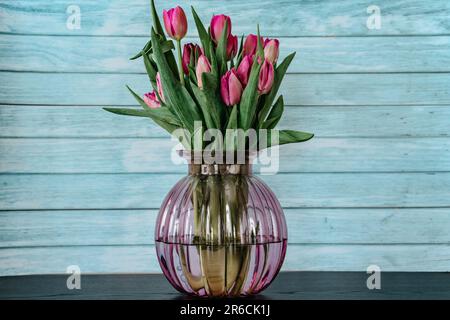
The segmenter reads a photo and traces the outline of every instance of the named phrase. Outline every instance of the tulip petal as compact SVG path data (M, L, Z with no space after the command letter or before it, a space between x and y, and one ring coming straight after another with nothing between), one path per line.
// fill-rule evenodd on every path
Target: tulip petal
M173 33L171 23L171 10L168 11L164 10L163 11L163 18L164 24L166 31L169 36L169 37L173 38Z
M199 88L202 88L203 86L202 74L206 72L207 73L211 72L211 66L206 56L202 55L201 55L198 60L196 69L196 73L198 85Z
M221 95L225 105L230 106L230 100L228 84L228 79L227 75L224 75L221 80Z
M226 21L228 27L227 31L226 40L230 35L232 30L231 19L227 16L222 14L220 15L214 15L211 20L210 28L211 32L211 37L213 41L217 44L219 41L223 31Z
M185 13L181 7L177 6L176 8L173 8L167 11L164 9L163 14L164 23L166 31L171 38L176 40L180 40L186 36L187 30L187 19Z
M267 94L271 90L274 80L274 68L272 63L271 63L266 59L265 59L261 67L260 76L259 74L258 90L260 94Z
M174 31L174 33L177 38L177 40L184 38L187 32L187 19L185 14L182 8L178 6L174 9L174 10L172 18L172 27Z
M247 86L249 78L253 63L254 57L250 55L248 55L243 58L237 70L237 75L243 86Z
M228 82L229 98L230 102L229 100L230 105L235 105L239 103L240 102L243 90L242 85L239 80L234 70L231 70Z

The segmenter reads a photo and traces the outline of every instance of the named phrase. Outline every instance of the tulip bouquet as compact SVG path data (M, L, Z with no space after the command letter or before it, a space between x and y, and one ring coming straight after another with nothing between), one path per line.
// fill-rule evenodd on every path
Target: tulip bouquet
M242 36L239 43L238 37L232 34L232 23L230 17L223 15L216 15L212 17L209 29L205 28L193 7L192 12L201 44L186 43L182 49L181 40L186 36L188 27L186 16L182 8L178 7L162 12L166 36L152 0L151 7L153 22L151 38L145 46L132 60L142 57L153 91L140 96L128 87L131 93L143 109L115 108L105 108L105 110L122 115L148 117L171 134L182 131L177 137L186 149L194 149L195 135L210 129L218 130L224 138L220 147L226 150L235 150L238 146L232 132L240 129L244 131L257 130L256 139L264 143L257 146L258 150L276 145L306 141L313 137L313 134L290 130L276 131L277 139L270 139L272 130L278 123L284 111L283 95L277 96L281 83L289 65L294 58L295 53L289 55L278 65L279 40L260 37L258 28L257 35L251 34L246 37ZM247 150L250 146L248 141L239 147ZM201 142L196 148L205 149L205 143ZM268 130L270 134L260 135L261 130Z
M208 150L216 154L257 151L278 145L309 140L314 134L290 130L274 131L284 111L283 95L278 96L278 90L295 53L289 55L279 64L279 40L261 37L259 32L238 39L232 32L232 21L227 15L216 15L212 17L209 29L205 28L193 7L192 12L201 44L187 43L182 47L181 40L186 36L188 27L186 16L182 8L178 7L163 12L164 30L156 11L154 2L150 1L153 23L151 38L144 47L132 60L142 57L153 91L140 96L128 88L143 109L117 108L104 108L116 114L151 118L154 122L179 139L187 151ZM229 169L211 174L194 171L175 186L163 202L157 222L156 237L158 258L166 276L177 289L195 294L220 296L256 293L268 285L278 271L268 270L279 270L284 257L286 241L284 220L281 207L270 189L243 169L237 173ZM203 140L204 134L212 129L216 131L211 149ZM247 131L255 131L253 140L245 138ZM177 285L179 277L187 280L183 287ZM245 133L243 141L236 135L236 131ZM249 278L254 280L253 288L248 288ZM175 271L174 262L181 266L182 270ZM254 252L261 252L261 258L253 257ZM172 250L177 250L170 257L164 258ZM166 231L170 229L170 237L164 237ZM263 273L264 277L255 277L256 273ZM274 222L272 227L261 227ZM172 261L179 256L180 262ZM181 234L187 229L190 234ZM272 231L275 235L265 234Z

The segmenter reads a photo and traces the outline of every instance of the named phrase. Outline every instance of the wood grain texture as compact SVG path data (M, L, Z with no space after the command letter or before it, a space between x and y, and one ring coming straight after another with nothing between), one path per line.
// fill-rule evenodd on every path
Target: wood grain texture
M285 209L288 231L289 245L298 244L435 244L450 243L450 234L447 227L450 222L450 209L446 208L423 209L409 208L393 209L389 208L375 209L308 209ZM93 245L152 245L154 240L154 230L157 210L75 210L69 211L58 210L54 211L0 211L0 242L2 248L19 247Z
M291 173L263 177L273 190L284 207L316 207L320 208L341 207L450 207L450 173L333 173ZM177 174L59 174L54 175L42 174L5 174L0 176L2 191L0 195L0 207L4 210L53 209L100 209L159 208L164 196L183 175Z
M298 106L296 107L286 107L280 124L280 128L290 129L295 128L315 133L315 137L369 137L373 138L396 137L450 137L450 106L350 106L342 107L336 106L323 107ZM0 105L0 137L41 138L133 138L168 137L167 133L148 119L132 117L125 118L106 112L99 107L63 106L38 106Z
M163 173L186 173L187 165L181 164L176 151L181 149L177 141L159 138L157 139L0 139L0 173ZM403 138L317 138L309 143L286 145L279 150L279 159L272 150L262 154L262 165L255 165L255 173L262 167L272 166L276 172L398 172L425 171L450 171L450 138L423 138L419 139ZM273 157L268 164L267 156Z
M423 37L403 37L351 37L285 38L281 39L280 50L280 62L287 54L298 52L289 69L289 73L333 73L356 72L437 72L450 71L450 36ZM148 39L133 37L112 37L31 36L1 35L0 40L0 70L20 71L59 72L146 73L142 60L129 61L129 57L137 53L146 43ZM185 41L200 43L199 40L190 38Z
M304 306L312 306L311 310L317 311L314 303L309 304L302 300L396 300L415 300L415 306L418 300L448 300L450 296L450 279L447 273L441 272L382 272L382 290L368 290L367 285L368 274L364 271L360 272L315 272L301 271L299 272L281 272L274 281L262 294L239 300L239 303L251 304L259 300L270 302L272 313L276 315L278 310L286 311L284 301L280 303L275 300L297 300L288 305L294 313L299 307L305 312ZM122 300L159 300L156 302L141 304L147 310L152 305L165 309L165 318L172 319L179 317L179 307L192 302L192 297L177 292L166 280L162 274L83 274L81 284L83 290L70 290L64 285L67 280L67 274L13 276L0 278L0 299L76 300L97 300L101 299ZM129 310L118 304L111 304L114 314L128 316ZM410 308L410 314L414 313L416 309ZM378 309L381 314L385 311ZM335 314L336 308L331 311Z
M426 1L414 0L379 0L375 4L380 7L382 16L382 27L378 30L370 30L365 26L368 17L367 8L374 3L369 0L349 0L336 2L332 0L311 1L287 0L249 0L244 2L237 0L226 1L186 0L165 0L157 2L158 11L180 5L187 11L190 35L195 35L195 28L188 10L190 5L194 6L202 17L204 23L208 23L212 14L223 13L232 16L233 30L236 34L256 33L256 24L261 23L263 35L280 36L300 36L385 35L394 35L441 34L450 33L450 4L445 0ZM66 21L70 14L65 14L68 6L74 4L71 0L57 0L50 3L44 0L21 0L19 1L1 1L0 6L0 32L35 34L84 35L131 35L148 36L151 23L148 1L139 0L119 1L102 0L98 1L80 0L76 2L81 11L81 29L71 30L66 27ZM272 14L275 9L277 14ZM39 19L34 18L39 14Z
M411 74L288 74L281 88L281 93L285 95L285 104L290 105L426 105L430 104L445 105L450 104L450 73L415 73ZM133 98L125 87L126 83L141 94L151 89L147 75L111 74L73 74L0 72L0 104L18 104L99 105L135 105Z
M449 263L450 257L450 245L293 245L288 246L286 258L281 271L365 271L369 265L377 264L384 271L444 271L450 271ZM37 270L41 274L64 274L69 265L78 265L83 273L137 273L160 272L160 268L155 255L155 248L149 245L144 246L82 246L60 247L18 248L0 249L0 273L4 276L12 275L35 274Z
M256 23L261 23L263 35L281 38L281 57L293 51L298 52L281 89L288 107L280 127L314 132L317 138L307 143L282 147L281 174L262 177L276 193L285 209L289 230L290 244L284 270L365 271L368 265L377 264L385 271L450 271L450 73L450 1L401 0L355 1L257 0L242 1L169 0L156 2L159 10L180 4L186 8L193 4L206 23L214 12L232 15L234 34L255 33ZM155 215L164 196L187 169L184 165L174 166L169 159L170 144L164 132L147 119L125 118L104 112L100 106L135 106L135 102L124 86L128 83L141 94L151 89L141 61L131 62L127 59L142 47L148 38L151 23L148 0L79 0L75 2L67 0L0 0L0 275L40 273L65 273L67 265L79 264L83 272L160 272L152 244ZM381 8L381 30L370 30L366 27L367 7L374 4ZM66 27L67 7L74 4L81 8L81 30L71 30ZM195 28L189 19L189 41L196 40Z

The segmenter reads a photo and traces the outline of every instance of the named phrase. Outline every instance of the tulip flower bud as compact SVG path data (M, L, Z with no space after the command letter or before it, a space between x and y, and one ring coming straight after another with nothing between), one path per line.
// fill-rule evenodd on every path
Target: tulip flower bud
M162 84L160 76L160 73L158 72L156 76L156 81L157 85L158 93L163 103L165 103L165 99Z
M239 80L235 69L233 68L224 75L221 79L221 95L224 102L227 106L232 106L237 104L240 102L243 91L243 88L241 83Z
M277 62L279 54L279 40L275 39L266 39L264 45L264 55L265 59L269 60L273 65Z
M273 85L274 79L274 67L272 63L266 59L265 60L261 67L259 76L258 91L261 94L265 94L269 93Z
M245 87L248 83L254 59L254 55L246 55L242 60L237 70L237 75L243 86Z
M237 36L230 35L228 39L227 46L227 60L231 60L232 59L236 56L238 49L238 40Z
M243 55L254 55L256 52L257 51L258 39L257 35L251 34L249 34L246 39L244 43L243 51ZM265 38L261 37L261 43L264 44L264 39Z
M227 16L222 14L223 15L215 15L213 16L211 21L210 26L211 37L216 45L219 41L222 35L224 27L225 27L225 23L227 23L227 33L226 38L228 39L229 38L231 34L232 26L230 17Z
M144 101L149 108L154 109L160 108L161 106L160 102L158 100L155 92L149 92L144 95Z
M188 28L186 15L181 7L177 6L176 8L173 8L167 11L165 9L163 12L163 18L166 31L169 36L173 39L178 41L185 37Z
M188 68L191 62L191 55L193 55L194 59L194 68L196 64L198 57L203 54L203 50L199 45L191 43L189 43L184 45L182 60L182 64L184 73L187 75L189 74L189 68Z
M196 69L196 73L198 86L199 88L203 88L202 75L202 74L206 72L207 73L211 72L211 67L210 63L205 55L201 55L198 60Z

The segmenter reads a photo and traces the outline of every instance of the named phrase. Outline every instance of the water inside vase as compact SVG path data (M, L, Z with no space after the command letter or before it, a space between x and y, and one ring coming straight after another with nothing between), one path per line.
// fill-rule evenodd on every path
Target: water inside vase
M156 248L161 267L165 275L177 290L199 296L232 296L256 294L268 286L278 272L283 262L287 245L287 239L276 242L249 244L231 244L219 245L187 244L167 243L156 240Z

